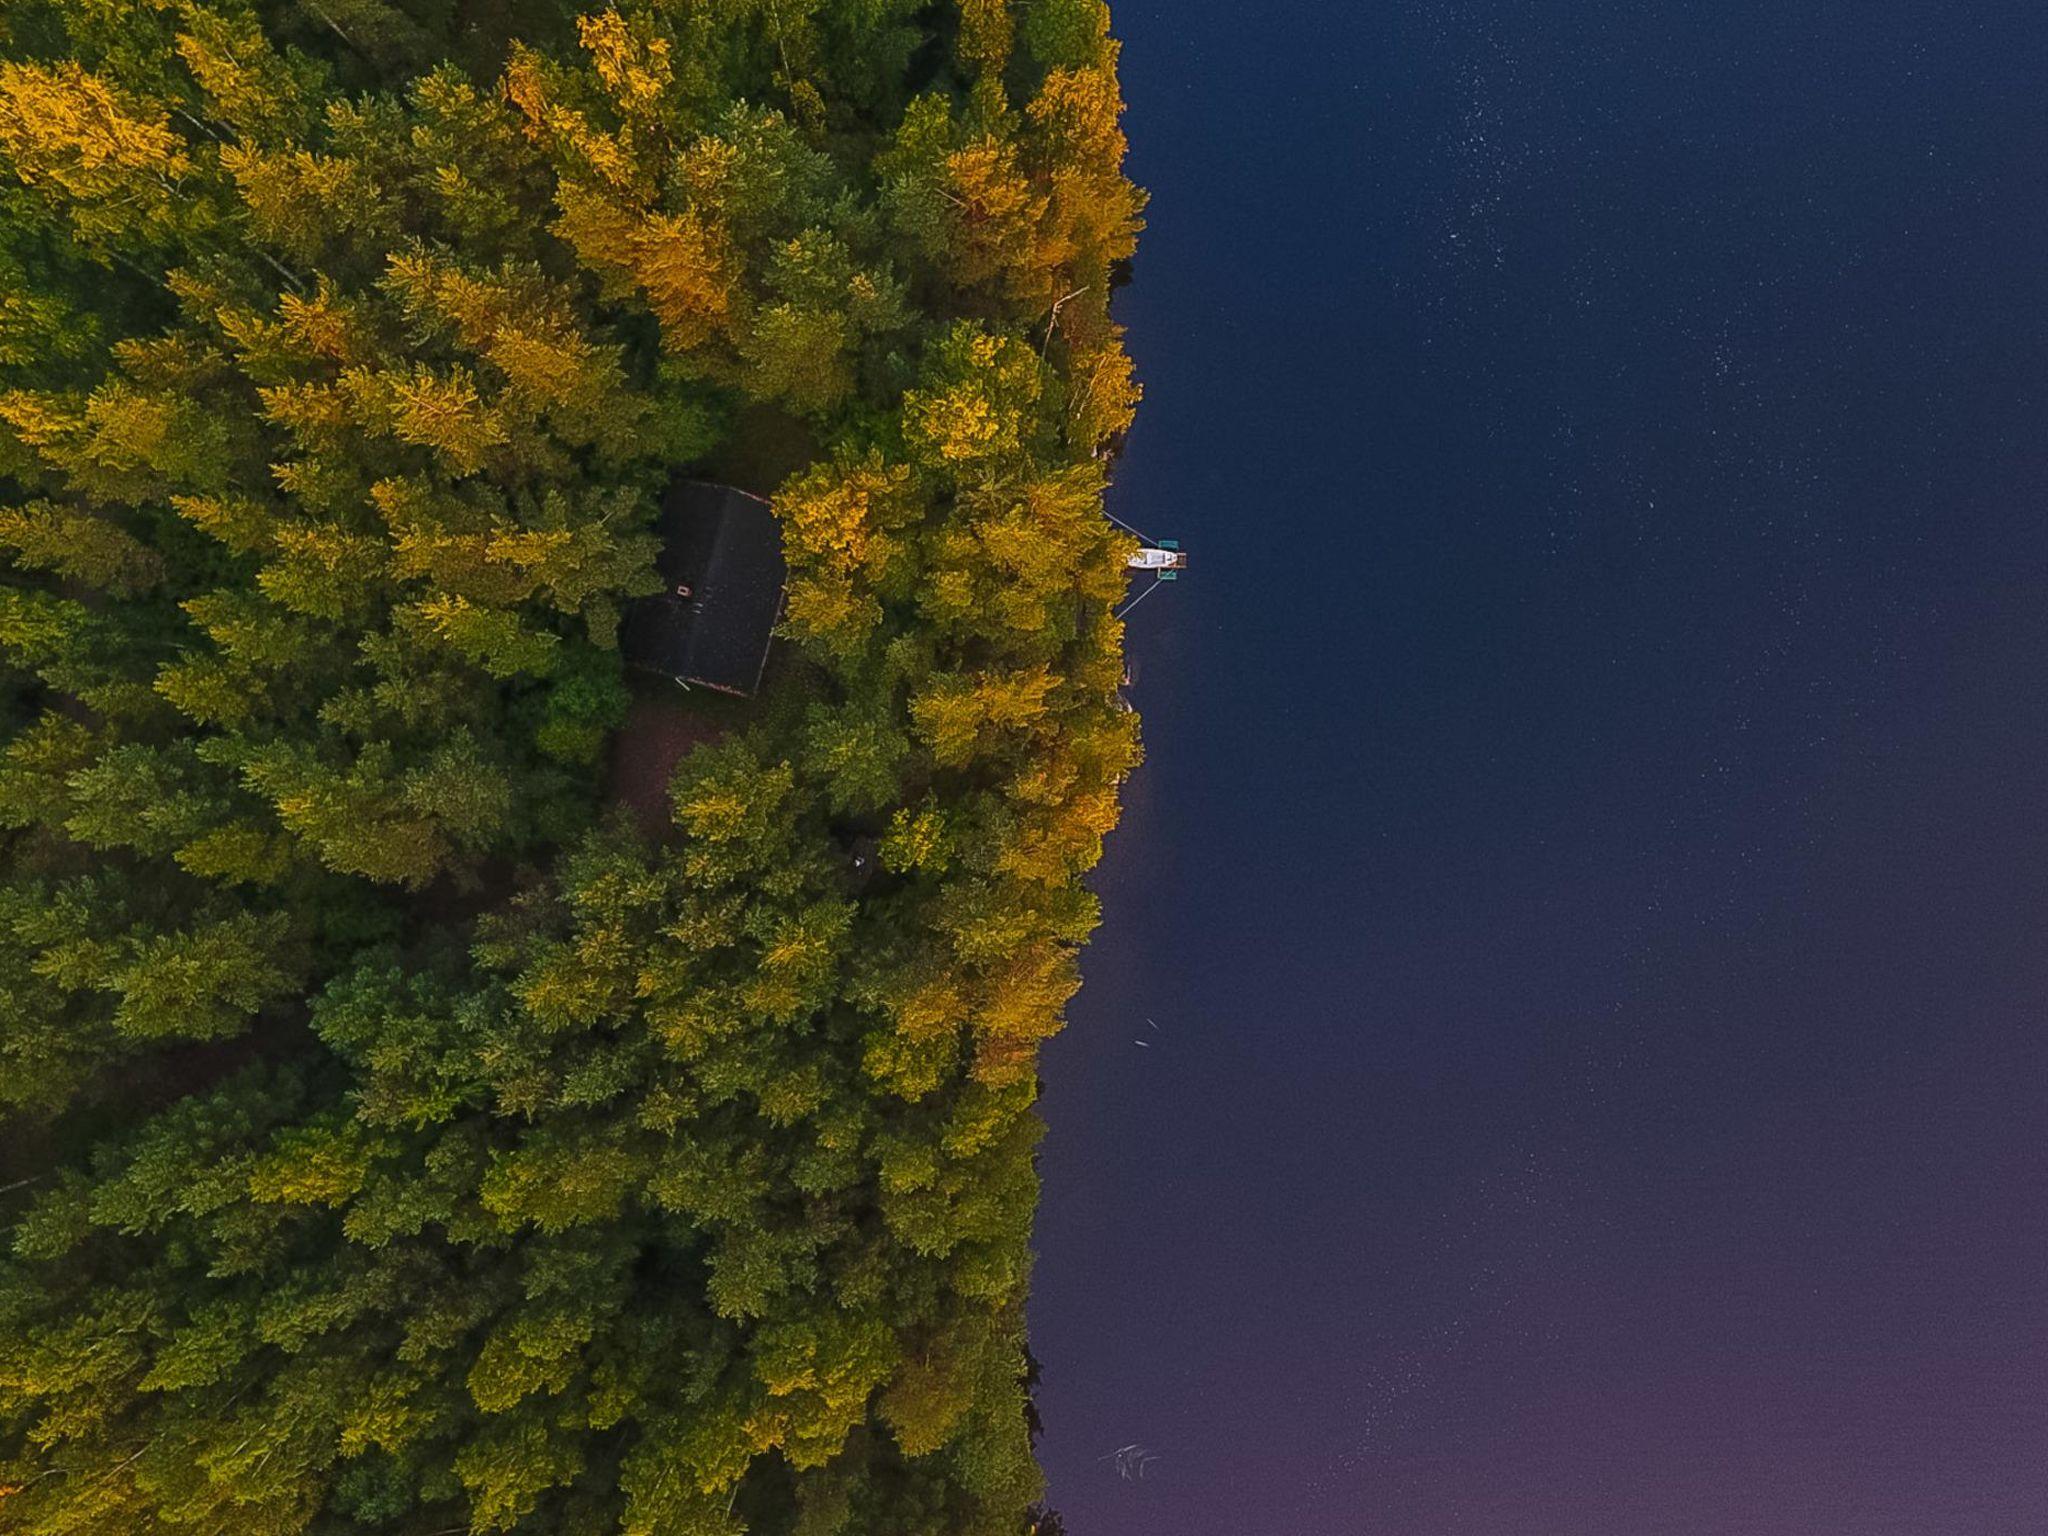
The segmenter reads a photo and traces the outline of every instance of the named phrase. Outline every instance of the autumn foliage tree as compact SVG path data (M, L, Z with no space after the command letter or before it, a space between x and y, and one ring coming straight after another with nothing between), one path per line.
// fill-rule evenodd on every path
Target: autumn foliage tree
M519 1533L685 1536L1023 1533L1040 1492L1023 1401L1038 1042L1058 1028L1097 910L1084 887L1139 747L1119 701L1123 538L1100 514L1106 458L1138 395L1107 301L1139 226L1102 0L793 0L567 6L251 0L21 0L0 19L0 1318L0 1532ZM762 415L798 424L815 454L774 491L790 572L782 658L746 719L681 763L668 834L653 838L604 802L598 766L629 701L615 640L622 607L656 588L651 517L662 488L758 431Z

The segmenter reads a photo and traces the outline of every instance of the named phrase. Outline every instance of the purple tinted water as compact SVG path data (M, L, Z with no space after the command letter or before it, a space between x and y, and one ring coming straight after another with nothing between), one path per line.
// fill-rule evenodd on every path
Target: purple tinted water
M1134 690L1151 751L1098 882L1108 912L1070 1028L1047 1052L1045 1190L1032 1316L1053 1497L1074 1536L2016 1536L2048 1530L2048 167L2048 16L2021 4L1396 0L1383 4L1119 0L1134 172L1155 197L1124 315L1149 393L1113 498L1119 516L1191 546L1193 571L1133 615ZM1109 1453L1136 1442L1157 1455L1133 1481Z

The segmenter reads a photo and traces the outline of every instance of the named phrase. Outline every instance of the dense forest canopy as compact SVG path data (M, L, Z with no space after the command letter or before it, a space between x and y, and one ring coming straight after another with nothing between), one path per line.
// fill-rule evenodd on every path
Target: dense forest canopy
M1023 1533L1036 1498L1022 1325L1034 1183L1036 1044L1058 1027L1096 906L1082 886L1139 749L1118 695L1123 538L1100 514L1105 459L1138 395L1107 300L1139 226L1103 0L627 0L606 9L506 0L12 0L0 13L0 1474L0 1531L61 1535L505 1532L651 1536ZM652 590L656 500L679 473L756 478L774 502L791 571L783 640L761 698L725 714L674 774L671 825L651 832L608 799L603 768L632 698L615 642L622 606Z

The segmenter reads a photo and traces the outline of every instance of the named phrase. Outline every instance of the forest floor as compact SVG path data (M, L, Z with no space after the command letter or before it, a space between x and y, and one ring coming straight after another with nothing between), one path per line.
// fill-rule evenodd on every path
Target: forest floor
M782 484L819 458L821 449L816 437L803 421L772 405L756 401L741 409L726 442L704 467L703 477L771 500Z
M668 785L680 760L695 746L719 739L737 723L739 702L702 691L685 692L678 684L661 680L636 686L625 722L613 735L607 768L607 798L628 808L647 837L661 839L672 827Z

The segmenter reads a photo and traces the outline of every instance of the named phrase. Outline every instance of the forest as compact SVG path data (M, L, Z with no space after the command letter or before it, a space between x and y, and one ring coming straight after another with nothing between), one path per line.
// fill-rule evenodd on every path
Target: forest
M1108 300L1140 230L1104 0L617 0L8 0L0 31L0 1532L33 1535L1019 1536L1042 1525L1023 1319L1036 1191L1037 1045L1059 1027L1098 908L1085 886L1140 746L1120 696L1125 536L1101 515L1106 469L1139 395ZM607 788L636 681L616 646L621 610L654 589L655 507L678 475L761 479L790 569L769 681L678 763L664 826L636 822Z

